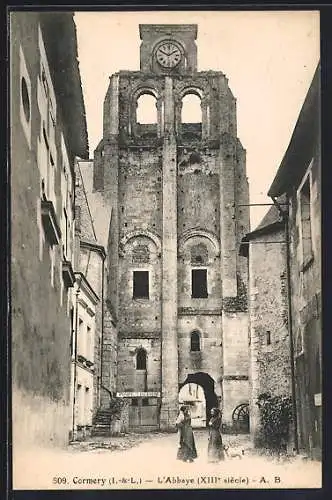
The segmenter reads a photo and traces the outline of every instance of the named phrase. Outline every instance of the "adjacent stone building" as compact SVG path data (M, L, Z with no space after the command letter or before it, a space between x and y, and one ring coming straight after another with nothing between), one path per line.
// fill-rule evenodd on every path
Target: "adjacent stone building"
M321 329L321 173L320 146L320 66L318 66L295 127L290 143L268 193L275 205L269 211L258 228L243 238L240 253L249 257L250 367L250 404L251 432L254 439L259 429L259 415L256 403L259 395L268 392L272 395L292 395L295 419L292 440L296 449L318 458L321 453L322 417L321 413L322 397L321 374L322 370Z
M104 301L105 267L106 255L104 247L98 243L88 199L84 178L84 167L90 163L77 158L75 169L75 243L74 264L75 276L74 329L72 357L71 394L73 411L72 438L90 435L96 408L100 407L102 386L102 351L104 324Z
M320 126L320 66L318 66L295 127L290 143L268 193L274 199L282 195L286 196L289 206L289 214L287 219L286 236L289 243L290 290L291 303L290 308L290 323L292 343L297 421L297 434L299 449L304 450L312 456L319 457L321 453L322 441L322 361L321 318L322 314L321 303L321 149Z
M12 12L10 16L10 115L11 213L11 278L13 439L15 449L29 445L60 445L66 443L71 428L70 387L70 369L72 334L74 327L74 303L72 291L75 280L73 271L74 231L74 156L88 157L87 133L83 98L77 56L75 25L72 13Z
M238 405L248 405L248 359L247 260L238 253L241 238L249 231L249 202L244 150L237 136L236 123L236 102L223 72L213 71L197 72L197 25L140 25L140 71L121 71L112 76L104 102L103 137L94 154L93 189L99 210L101 241L107 241L107 298L114 321L117 325L117 393L130 399L130 428L173 428L178 408L179 391L186 383L199 384L204 390L207 412L215 405L222 407L225 425L232 426ZM141 104L150 99L154 120L141 120ZM198 117L194 119L187 118L193 105L195 99L197 103Z
M85 161L79 160L76 181L76 235L78 244L77 255L79 255L79 270L84 273L99 297L99 302L96 311L96 326L98 338L96 342L96 349L98 343L98 350L95 354L99 367L95 366L95 383L94 414L101 407L108 407L110 401L116 394L117 356L117 324L113 306L107 294L108 280L114 278L109 276L110 256L106 250L109 246L109 229L111 215L101 194L93 189L93 161L89 160Z
M250 366L249 372L250 388L250 432L254 442L258 443L260 435L260 413L257 404L259 396L267 393L273 396L291 396L291 382L292 378L289 328L288 330L287 253L285 231L285 223L276 206L272 206L257 228L243 238L240 250L241 254L248 257L249 263L249 307L250 317L249 340ZM281 207L286 208L283 203Z

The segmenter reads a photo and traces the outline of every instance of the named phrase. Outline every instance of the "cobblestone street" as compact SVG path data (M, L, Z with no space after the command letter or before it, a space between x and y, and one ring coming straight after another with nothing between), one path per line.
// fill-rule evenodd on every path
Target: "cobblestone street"
M193 464L178 462L176 456L178 438L177 434L164 434L160 433L141 435L134 434L122 437L100 438L70 445L66 451L28 451L14 453L14 480L18 488L59 489L102 489L143 488L147 489L190 488L252 488L321 487L321 466L320 462L306 461L298 457L278 461L258 454L252 448L248 436L238 436L228 435L224 436L224 443L229 446L229 457L221 464L207 464L207 431L196 429L195 434L198 458ZM15 476L15 468L21 472Z

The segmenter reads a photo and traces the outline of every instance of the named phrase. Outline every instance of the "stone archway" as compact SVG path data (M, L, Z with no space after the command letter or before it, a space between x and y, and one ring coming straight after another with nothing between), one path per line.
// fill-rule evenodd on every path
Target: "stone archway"
M204 391L202 387L197 384L189 383L184 385L183 385L179 392L179 406L185 405L189 406L191 414L191 424L193 428L202 428L206 426L206 403Z
M179 384L179 391L187 384L196 384L202 387L204 394L205 398L206 420L206 424L207 426L210 416L210 412L213 407L219 407L218 398L215 392L215 383L212 377L206 373L202 372L196 372L198 373L188 374L184 382Z

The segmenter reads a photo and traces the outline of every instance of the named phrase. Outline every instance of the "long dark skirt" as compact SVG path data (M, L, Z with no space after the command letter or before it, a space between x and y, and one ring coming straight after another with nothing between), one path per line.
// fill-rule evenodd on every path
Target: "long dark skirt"
M191 426L185 424L180 430L180 444L177 455L177 459L183 461L194 460L197 456L197 452L193 432Z
M208 445L208 461L211 462L217 462L223 460L224 460L225 456L223 446L222 437L220 431L216 429L210 429Z

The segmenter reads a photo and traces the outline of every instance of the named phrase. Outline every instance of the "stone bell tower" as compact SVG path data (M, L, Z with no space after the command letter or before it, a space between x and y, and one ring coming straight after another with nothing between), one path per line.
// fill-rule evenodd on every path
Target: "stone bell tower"
M237 406L248 402L247 263L238 253L241 237L249 231L248 187L245 164L245 153L236 133L236 103L223 73L214 71L197 72L197 25L140 25L140 71L121 71L111 77L104 104L104 126L103 137L95 153L94 170L94 189L103 195L110 219L108 258L109 262L108 297L118 323L117 392L130 400L130 428L173 428L178 408L179 390L189 382L203 387L207 413L215 404L223 408L223 422L231 426L233 413ZM153 101L154 120L144 123L139 118L139 102L144 95ZM185 106L190 117L191 108L187 100L192 98L198 102L199 118L186 120Z

